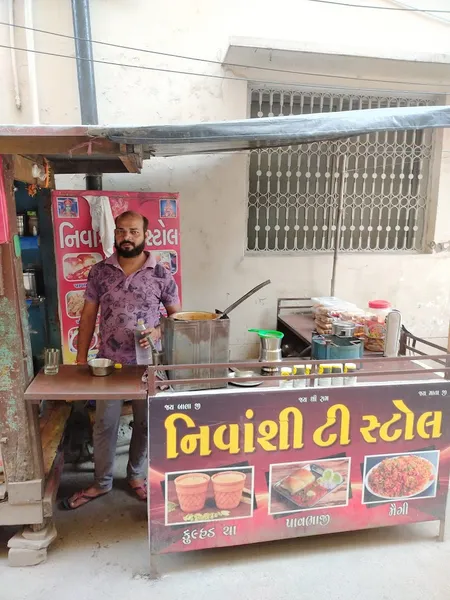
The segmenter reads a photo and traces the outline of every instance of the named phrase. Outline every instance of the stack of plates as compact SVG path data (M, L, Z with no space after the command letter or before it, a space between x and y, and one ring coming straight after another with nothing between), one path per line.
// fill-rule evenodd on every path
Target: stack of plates
M230 381L228 382L232 385L243 387L253 387L261 385L262 381L259 379L260 375L253 371L249 370L241 370L234 369L234 371L230 371L229 374ZM235 378L245 378L249 381L234 381Z

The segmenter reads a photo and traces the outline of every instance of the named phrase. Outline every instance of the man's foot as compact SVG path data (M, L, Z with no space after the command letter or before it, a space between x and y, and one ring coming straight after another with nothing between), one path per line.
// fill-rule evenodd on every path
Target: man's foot
M145 479L134 479L132 480L128 480L128 484L131 490L138 500L143 501L147 501L147 485Z
M74 510L108 493L111 490L105 491L100 490L93 486L87 489L75 493L75 494L68 498L63 499L61 503L62 508L69 510Z

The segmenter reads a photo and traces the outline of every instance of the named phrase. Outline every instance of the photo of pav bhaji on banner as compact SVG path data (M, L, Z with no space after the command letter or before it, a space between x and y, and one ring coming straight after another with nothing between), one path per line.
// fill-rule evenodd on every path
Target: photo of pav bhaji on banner
M291 513L300 511L348 506L349 496L350 468L351 461L349 457L291 463L275 464L270 465L269 484L269 514L274 515Z

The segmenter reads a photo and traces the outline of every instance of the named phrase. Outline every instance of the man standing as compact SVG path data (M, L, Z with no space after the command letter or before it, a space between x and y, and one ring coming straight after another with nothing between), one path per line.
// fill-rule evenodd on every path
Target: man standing
M155 343L160 340L160 303L164 305L169 315L180 310L177 286L171 274L148 253L144 251L148 219L137 213L129 211L117 216L115 234L115 254L91 268L85 295L85 303L79 326L77 364L85 364L100 307L100 346L98 356L123 364L136 364L135 331L138 320L143 319L148 328L143 336L150 334ZM112 490L113 470L122 401L96 401L96 418L94 428L94 447L95 481L92 486L62 501L65 509L73 510ZM133 404L133 431L130 446L127 474L128 485L139 500L146 500L147 494L145 479L143 473L146 468L147 434L147 407L145 402L136 400ZM149 342L143 338L141 345L149 348Z

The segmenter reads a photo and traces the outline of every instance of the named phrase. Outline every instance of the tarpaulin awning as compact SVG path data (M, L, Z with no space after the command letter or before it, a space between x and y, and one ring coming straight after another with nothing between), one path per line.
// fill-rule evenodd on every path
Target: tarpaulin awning
M0 125L0 154L43 155L56 165L55 172L109 172L124 171L139 172L142 160L154 156L164 157L182 155L240 151L252 149L306 144L319 141L343 139L359 135L382 131L395 131L450 127L450 106L426 106L422 107L387 108L359 110L231 121L198 123L181 125L131 126L110 126Z
M170 125L146 127L110 127L104 132L110 140L130 144L142 144L149 147L155 156L170 156L190 154L223 152L304 144L319 141L340 139L378 131L396 131L450 126L450 105L437 107L417 107L372 109L330 113L306 114L308 115L249 119L236 121L182 125Z

